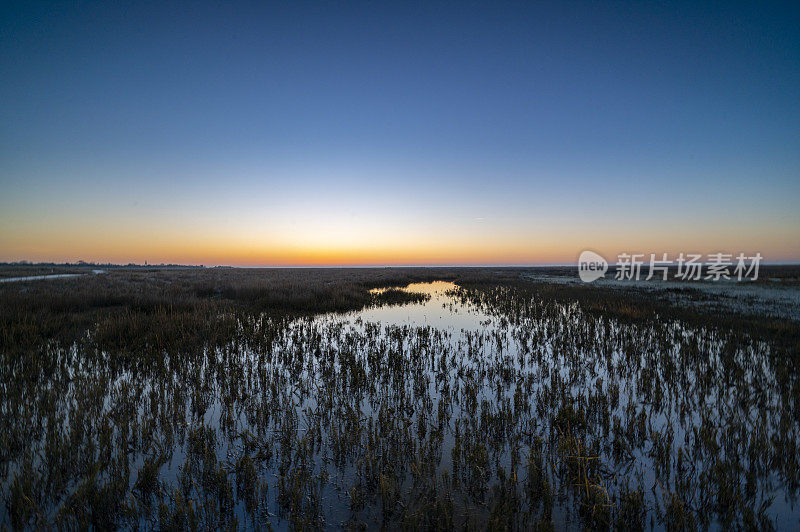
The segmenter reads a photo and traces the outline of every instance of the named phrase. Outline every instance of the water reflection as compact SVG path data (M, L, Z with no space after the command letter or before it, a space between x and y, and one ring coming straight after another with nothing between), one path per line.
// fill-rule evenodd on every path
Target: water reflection
M164 353L163 357L131 364L125 358L80 344L67 351L44 348L26 363L37 364L35 381L26 380L19 364L5 359L2 376L8 387L1 400L4 511L0 522L14 526L195 526L302 527L373 526L449 528L467 526L645 527L797 527L798 419L794 381L775 372L771 346L749 341L731 332L684 328L676 323L644 327L584 314L579 309L501 287L468 290L440 282L410 285L405 290L430 295L426 301L288 321L265 315L241 315L238 332L226 348L191 354Z
M492 321L491 317L476 307L464 304L447 294L457 289L455 283L438 281L429 283L412 283L402 289L407 292L424 294L430 296L428 300L417 304L375 307L346 315L349 321L379 322L383 325L400 326L404 325L419 326L430 326L450 330L458 330L463 329L480 330ZM381 292L380 288L372 292Z

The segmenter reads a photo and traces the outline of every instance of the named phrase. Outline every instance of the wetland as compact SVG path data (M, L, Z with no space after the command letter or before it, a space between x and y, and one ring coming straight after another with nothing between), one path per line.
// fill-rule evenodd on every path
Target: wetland
M13 528L272 529L404 528L409 529L796 529L800 523L800 388L797 377L798 323L793 319L677 306L669 295L535 281L530 273L512 269L434 269L110 271L106 274L7 284L0 287L0 467L3 501L0 526Z

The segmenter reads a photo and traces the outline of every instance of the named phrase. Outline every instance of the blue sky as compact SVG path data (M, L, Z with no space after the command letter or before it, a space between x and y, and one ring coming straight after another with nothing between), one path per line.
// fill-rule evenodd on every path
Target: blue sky
M151 261L248 264L361 263L524 263L573 261L585 246L611 254L626 251L760 251L772 260L800 260L800 6L793 4L597 2L553 3L235 3L31 3L3 4L0 24L0 158L0 259Z

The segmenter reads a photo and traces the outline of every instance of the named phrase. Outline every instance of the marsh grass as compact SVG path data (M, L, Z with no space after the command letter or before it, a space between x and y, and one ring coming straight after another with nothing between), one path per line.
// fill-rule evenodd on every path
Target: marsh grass
M795 512L800 484L796 323L778 321L752 325L749 318L693 312L642 296L525 282L516 270L375 270L323 270L110 272L107 276L1 288L0 466L4 507L0 523L12 527L266 528L272 524L297 528L342 527L544 529L569 525L591 528L771 528L783 512ZM383 324L345 313L380 305L424 304L429 297L395 289L370 293L370 288L439 279L459 281L441 304L452 312L480 314L480 327L464 330L419 324Z

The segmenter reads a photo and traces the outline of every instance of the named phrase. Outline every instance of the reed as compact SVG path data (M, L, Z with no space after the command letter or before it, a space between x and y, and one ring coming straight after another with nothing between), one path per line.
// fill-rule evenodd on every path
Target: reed
M333 527L549 529L573 525L589 528L770 528L800 490L800 409L796 365L797 325L790 320L764 319L671 306L652 295L532 282L516 269L374 269L370 270L235 270L113 271L106 275L0 287L0 467L3 502L0 525L16 528L265 528L284 525L294 529ZM373 292L369 289L444 278L459 284L440 304L455 315L477 313L481 326L468 329L372 322L357 312L372 306L425 304L428 296L395 289Z

